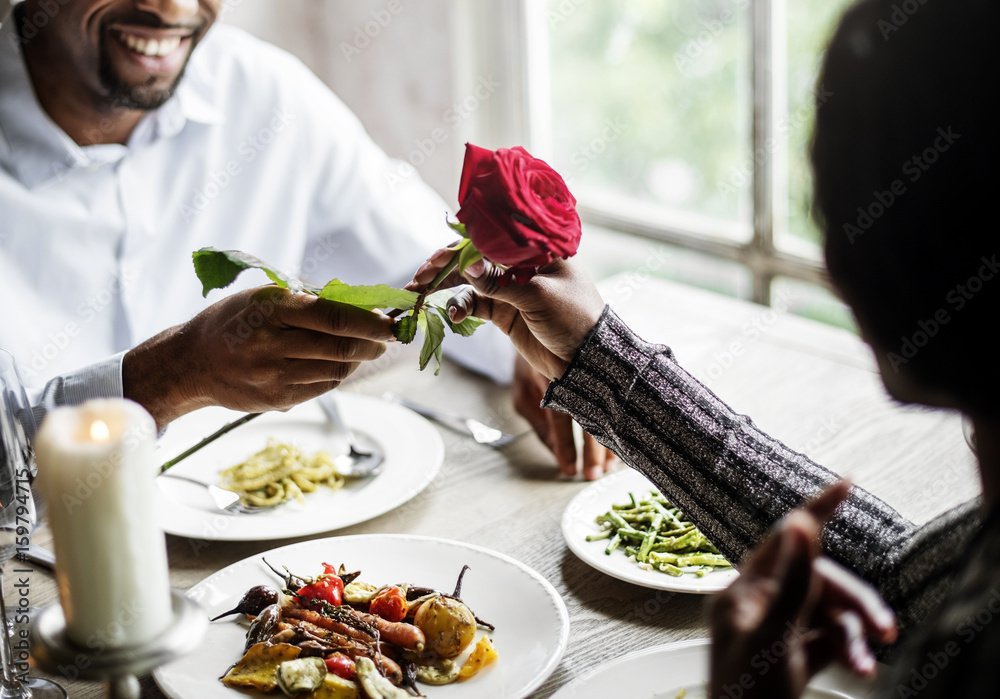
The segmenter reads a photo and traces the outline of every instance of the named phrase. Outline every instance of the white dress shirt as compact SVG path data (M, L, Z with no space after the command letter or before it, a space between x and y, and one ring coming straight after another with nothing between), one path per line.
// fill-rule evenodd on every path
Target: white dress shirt
M3 300L0 345L13 353L29 388L45 389L45 401L74 403L93 396L121 396L121 359L125 351L168 327L185 321L230 291L268 283L262 272L246 271L233 287L203 299L190 254L203 246L243 250L308 281L321 284L335 277L349 283L405 284L427 255L455 238L444 222L448 209L439 196L415 175L400 183L387 176L398 166L373 143L351 111L295 58L234 28L215 25L195 50L176 93L166 104L144 116L126 146L102 143L99 129L92 135L93 145L78 146L45 114L34 95L12 20L0 25L0 296ZM513 357L509 344L485 327L473 338L449 338L445 347L459 361L498 380L508 380Z

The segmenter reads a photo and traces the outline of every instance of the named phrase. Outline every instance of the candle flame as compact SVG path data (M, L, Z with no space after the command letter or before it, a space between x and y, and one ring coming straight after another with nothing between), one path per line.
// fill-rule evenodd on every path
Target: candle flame
M106 423L102 420L95 420L90 427L90 435L93 440L100 442L107 441L110 436L110 431Z

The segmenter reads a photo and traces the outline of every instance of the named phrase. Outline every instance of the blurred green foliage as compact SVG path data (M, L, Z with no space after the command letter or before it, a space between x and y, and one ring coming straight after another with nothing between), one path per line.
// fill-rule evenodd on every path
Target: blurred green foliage
M595 188L722 220L752 221L752 122L750 1L744 0L548 0L552 68L553 164L579 193ZM818 233L809 217L811 184L806 150L812 129L814 88L822 51L846 1L787 0L788 112L778 133L788 138L789 232L801 240L818 242Z

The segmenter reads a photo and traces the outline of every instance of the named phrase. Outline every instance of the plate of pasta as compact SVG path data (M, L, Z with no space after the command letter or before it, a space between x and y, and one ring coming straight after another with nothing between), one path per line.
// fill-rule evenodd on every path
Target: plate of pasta
M286 412L269 412L217 439L172 468L170 472L210 484L236 489L267 485L256 490L253 497L286 501L274 510L250 516L234 516L218 511L204 487L175 478L161 477L157 479L161 525L167 533L196 539L226 541L273 540L327 532L360 523L393 510L420 493L435 477L443 463L444 447L438 431L422 417L399 405L365 395L337 392L342 417L361 444L376 443L386 456L382 472L371 478L345 481L336 475L332 457L347 450L346 440L329 424L327 416L315 401L306 402ZM158 463L168 460L242 414L222 408L207 408L188 414L173 423L157 444ZM293 460L299 461L294 472L273 472Z

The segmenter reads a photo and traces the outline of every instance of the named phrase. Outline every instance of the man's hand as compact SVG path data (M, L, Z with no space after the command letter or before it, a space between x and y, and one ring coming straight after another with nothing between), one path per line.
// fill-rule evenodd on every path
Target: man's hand
M574 477L582 466L583 477L588 480L595 480L601 477L614 461L616 455L587 433L583 433L582 453L579 460L574 435L574 423L571 417L564 413L540 407L540 403L549 385L549 380L530 366L519 354L514 364L513 395L514 405L519 414L528 420L539 437L554 454L560 469L565 476Z
M123 363L124 394L148 409L161 429L182 414L213 404L245 412L283 410L335 388L364 361L376 359L385 352L385 342L392 341L391 320L386 316L304 294L293 294L277 287L266 286L234 294L213 305L188 322L163 332L126 353Z
M731 696L737 688L744 699L792 699L801 695L811 677L833 661L840 661L859 676L873 675L876 663L866 641L869 637L881 643L892 643L897 635L893 613L866 582L819 554L819 536L824 523L847 496L850 484L837 482L803 509L790 512L770 537L753 552L740 571L740 577L716 599L711 612L712 643L710 698L715 699Z

